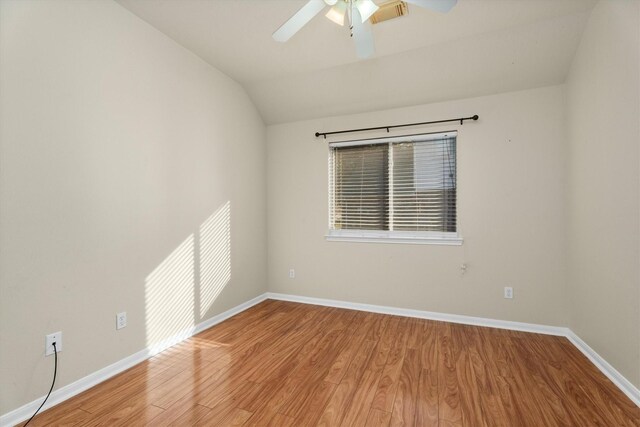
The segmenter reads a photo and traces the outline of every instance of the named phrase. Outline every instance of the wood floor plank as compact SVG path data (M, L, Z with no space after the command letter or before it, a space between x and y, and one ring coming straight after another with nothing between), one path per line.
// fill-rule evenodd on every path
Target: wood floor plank
M252 413L240 408L247 402L255 398L261 391L263 385L249 382L244 382L238 387L225 393L221 393L221 398L210 405L211 411L197 421L194 426L218 426L224 423L231 425L236 419L236 414L242 419L242 425L251 417ZM245 418L237 414L249 415Z
M433 426L438 427L438 380L437 371L422 368L420 373L416 398L415 421L415 425L427 427Z
M380 337L379 344L376 349L376 352L370 364L369 369L376 371L382 372L386 364L396 339L401 332L399 328L401 325L401 318L394 315L389 321L383 333Z
M300 344L304 343L305 334L301 336L295 335L299 338L293 338L287 346L287 339L273 339L277 337L293 336L299 330L305 330L304 326L307 322L311 322L319 314L327 315L317 310L308 310L296 321L288 321L279 327L273 329L271 335L267 334L262 336L261 340L256 342L242 353L236 356L233 364L228 364L220 372L219 378L210 387L208 394L200 397L197 403L210 407L218 400L223 392L238 387L246 381L251 381L252 374L265 368L265 360L273 361L272 369L285 362L286 358L281 356L283 352L290 355L294 353L296 349L294 343ZM315 326L311 326L311 332L307 329L307 335L313 335L312 331ZM239 372L239 374L229 375L230 372Z
M88 427L98 427L119 425L123 425L128 419L133 418L140 412L144 410L147 406L142 398L138 397L139 398L131 398L125 402L120 403L112 409L104 410L97 414L92 414L93 416L89 421L81 424Z
M491 346L485 345L482 339L482 328L471 326L463 329L465 339L463 344L468 350L471 366L472 374L475 380L473 385L475 391L475 395L479 396L482 409L483 418L486 425L490 425L498 427L508 427L511 425L506 410L503 405L496 378L493 372L491 361Z
M259 369L255 369L249 380L259 382L269 382L282 377L291 372L294 367L303 362L314 365L323 357L326 352L342 334L340 329L333 327L330 316L321 316L313 327L305 327L288 335L279 343L273 344L277 349L264 357ZM328 315L334 314L339 317L337 312L327 311ZM280 343L280 350L276 347Z
M221 427L227 427L240 426L244 425L249 418L254 414L243 409L235 408L226 416L220 419L216 419L215 425Z
M333 331L325 336L325 343L319 345L317 354L300 363L296 372L292 372L291 378L299 384L295 392L291 394L279 412L294 418L300 418L301 413L309 410L309 403L316 399L314 396L318 393L323 396L330 397L335 388L335 384L319 380L326 375L331 359L331 354L335 348L340 336L338 331ZM318 409L323 410L324 405Z
M410 349L417 349L422 340L421 336L422 330L422 319L410 318L408 322L408 330L406 346Z
M438 357L437 346L437 340L438 336L437 331L437 322L429 320L420 319L421 324L419 348L421 360L421 368L436 372L437 372Z
M556 352L563 355L562 364L557 368L566 370L569 374L580 381L581 387L592 390L593 400L597 402L596 407L601 405L605 408L608 408L608 412L617 419L620 425L635 425L640 423L640 407L636 406L627 398L620 394L616 386L597 369L595 365L591 364L585 355L575 349L568 339L563 338L559 340L554 340L552 344L556 347Z
M66 414L62 414L57 417L53 417L49 414L43 413L42 416L38 416L29 423L29 427L41 427L53 425L64 427L69 427L78 425L89 420L91 416L91 414L78 408L66 412ZM21 426L25 424L22 422Z
M266 383L262 383L264 387L259 395L252 401L240 407L255 414L249 421L250 425L258 420L262 423L266 423L270 421L280 409L297 390L304 386L305 380L297 378L293 373L283 379L277 379Z
M116 391L121 392L123 388L133 383L144 383L151 387L155 384L161 383L174 375L175 369L169 364L149 360L141 363L125 371L119 375L113 377L100 384L100 388L94 387L72 398L65 402L65 406L81 408L91 404L91 402L102 402L104 396L110 396L116 393ZM96 410L85 409L87 412L94 413Z
M144 406L139 410L134 411L130 415L119 420L111 424L113 426L136 426L145 425L149 424L152 420L164 412L164 409L150 404Z
M526 366L527 362L518 355L513 342L513 337L508 337L503 346L507 359L508 373L504 378L510 389L510 401L504 400L507 395L503 390L501 397L505 408L513 404L520 420L523 425L531 425L534 420L550 426L567 425L579 425L578 420L572 419L563 402L559 408L548 404L557 401L557 396L552 396L552 392L547 388L541 389L536 385L537 379Z
M93 415L92 420L83 425L94 427L99 426L116 425L143 410L147 407L147 397L149 393L157 388L168 390L165 384L183 368L179 363L175 367L171 367L158 375L148 379L144 377L138 377L126 384L118 388L111 394L104 395L102 399L97 399L85 401L80 407Z
M511 425L522 422L511 401L509 401L510 407L505 406L503 397L507 398L511 396L508 392L508 385L503 378L514 376L508 366L506 353L503 348L507 343L508 338L492 333L492 329L481 327L472 327L467 330L468 343L474 362L474 373L477 379L479 388L484 393L489 412L499 412L489 417L499 420L505 420L507 425Z
M459 357L459 351L453 343L452 330L455 326L447 323L440 323L437 328L438 338L438 398L439 420L449 426L462 426L462 412L457 371L457 361Z
M418 386L416 402L416 413L415 426L438 426L438 377L437 326L437 322L428 320L420 319L419 324L419 338L417 349L419 355L420 375Z
M351 329L348 329L349 339L352 344L344 347L339 353L332 365L324 381L331 382L335 384L339 384L346 373L355 353L366 339L366 334L368 330L372 325L376 315L370 313L358 312L355 316Z
M381 375L380 369L367 369L363 374L352 397L342 422L341 426L365 426L365 422L370 412L372 403L374 398Z
M196 424L197 421L211 412L211 409L194 403L188 399L184 399L184 401L180 401L173 405L151 420L147 425L151 425L155 427L178 426L190 426Z
M273 385L281 380L280 387L276 393L278 399L268 408L252 408L256 413L255 417L251 417L250 424L259 421L264 422L273 416L273 412L278 412L295 419L302 424L314 424L321 411L333 392L335 384L323 381L337 351L343 346L347 344L346 337L343 331L348 322L341 321L350 319L353 313L348 313L337 311L328 311L332 314L331 321L326 325L319 324L321 331L316 331L307 337L307 343L303 345L300 351L295 351L292 355L282 366L283 370L276 378L269 379L267 389L269 393L273 393Z
M366 420L365 425L369 427L385 427L389 426L391 415L390 413L376 409L371 409L369 414Z
M261 324L266 319L273 317L273 313L283 313L290 314L291 310L297 306L286 302L269 300L263 302L230 318L213 328L208 329L199 334L204 339L215 342L225 342L230 341L230 337L237 337Z
M600 419L605 422L610 419L615 420L617 425L629 424L630 420L640 420L640 412L626 412L627 406L614 404L608 393L600 393L605 382L595 381L596 386L591 386L582 379L592 377L588 369L585 375L579 375L580 371L576 371L571 359L564 354L562 342L558 340L549 340L544 345L538 342L527 342L527 345L535 351L538 358L545 361L544 368L547 381L555 380L561 390L571 384L578 389L588 408L588 412L594 412L591 416L592 420ZM592 410L598 408L597 412Z
M195 392L207 388L213 377L220 372L218 369L203 365L195 372L187 371L180 372L170 379L161 387L157 387L149 392L148 397L148 402L160 408L167 409L187 395L193 398Z
M418 395L418 385L420 378L420 355L417 348L417 343L412 348L408 348L403 363L398 387L395 396L390 425L393 426L411 426L415 425L416 415L416 402Z
M277 413L271 420L268 424L265 424L266 427L292 427L296 426L296 419Z
M365 341L357 350L342 381L337 386L330 400L324 410L317 425L320 426L336 426L340 425L349 407L352 397L355 392L358 383L363 374L367 364L378 343L374 341Z
M273 419L277 413L282 412L295 419L303 409L305 405L313 405L314 409L306 418L315 417L315 410L322 410L317 401L329 396L329 391L325 395L324 390L331 388L326 386L319 391L307 385L320 382L327 375L330 365L339 349L349 344L348 339L351 335L347 335L346 330L349 325L349 320L354 317L355 312L345 311L326 311L332 313L337 326L324 327L320 324L321 331L310 329L312 333L310 339L288 364L285 377L279 377L269 381L266 391L271 397L269 404L263 404L253 410L256 414L248 421L249 425L263 425ZM310 343L321 343L315 351L308 351L306 346ZM363 329L361 333L365 333L367 329ZM320 396L314 396L317 392Z
M566 338L448 323L279 301L267 300L40 414L32 422L32 426L239 426L388 426L393 425L482 427L487 426L617 426L640 427L640 408L635 405L579 351Z
M296 411L292 411L295 415L287 413L290 417L296 419L295 426L315 426L324 409L336 388L335 384L323 381L314 386L310 387L311 391L304 393L305 399L299 404L295 406L299 409Z
M352 396L342 422L342 426L364 426L377 392L379 383L387 360L398 332L399 318L387 318L388 322L379 324L382 328L377 330L375 335L368 334L366 338L378 338L377 344L369 360Z
M491 402L491 394L492 392L484 381L484 369L482 365L482 361L471 346L468 340L465 329L456 329L459 356L457 364L458 383L464 385L464 387L459 387L460 399L464 425L487 426L491 424L492 417L491 410L495 410L495 402Z
M393 345L389 352L387 359L372 405L373 409L378 409L382 411L391 413L397 388L406 351L406 343L408 336L408 331L407 326L410 319L406 318L402 318L398 326L398 332Z

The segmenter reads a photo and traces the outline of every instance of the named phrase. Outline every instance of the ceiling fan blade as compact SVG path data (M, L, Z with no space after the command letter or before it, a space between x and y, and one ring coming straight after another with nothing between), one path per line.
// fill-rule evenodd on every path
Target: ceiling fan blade
M280 42L285 42L301 29L306 24L321 11L325 8L326 4L324 0L309 0L303 7L279 28L272 35L273 39Z
M353 9L353 37L356 47L357 56L364 59L372 55L375 51L372 31L371 30L371 24L368 20L363 24L358 9Z
M357 0L359 1L355 4L361 16L361 19L363 22L368 20L379 8L372 0Z
M456 4L458 0L404 0L406 3L413 4L417 6L443 13L449 12Z
M342 1L334 5L325 16L332 21L338 25L343 26L346 13L347 13L347 2Z

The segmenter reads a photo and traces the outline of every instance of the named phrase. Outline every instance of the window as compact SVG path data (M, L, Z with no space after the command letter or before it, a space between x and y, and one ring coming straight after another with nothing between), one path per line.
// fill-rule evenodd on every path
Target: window
M456 132L441 133L334 143L330 144L329 163L330 180L329 185L329 240L349 240L395 242L461 244L462 240L457 232Z

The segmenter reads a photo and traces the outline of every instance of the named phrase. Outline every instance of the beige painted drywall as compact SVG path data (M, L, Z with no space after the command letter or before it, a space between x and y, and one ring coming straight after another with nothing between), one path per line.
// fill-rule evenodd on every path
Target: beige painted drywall
M594 8L574 60L567 82L567 107L569 144L568 193L568 299L570 311L570 328L635 385L640 388L640 1L602 1Z
M114 2L89 0L0 1L0 293L0 415L46 394L53 372L53 357L44 357L44 334L63 331L63 351L60 355L58 388L132 354L186 327L255 297L266 290L265 125L240 86ZM115 315L122 310L128 312L128 327L115 330Z
M564 229L565 167L564 86L553 86L544 88L429 105L269 126L267 130L268 150L268 273L269 291L415 309L552 325L566 325ZM463 124L448 124L405 129L404 133L428 132L458 129L458 153L459 229L465 240L463 246L446 246L337 242L326 242L328 195L327 142L315 137L315 132L468 116L480 115L480 121ZM514 286L515 299L506 301L503 296L504 286ZM288 279L288 268L295 268L296 278ZM460 265L467 263L467 271L463 276ZM370 137L374 134L365 133L357 136Z

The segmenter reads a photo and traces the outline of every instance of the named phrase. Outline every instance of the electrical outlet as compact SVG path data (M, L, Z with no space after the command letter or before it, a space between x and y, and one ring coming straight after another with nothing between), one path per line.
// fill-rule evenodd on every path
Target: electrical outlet
M513 297L513 288L511 287L505 287L504 290L504 298L508 299L512 299Z
M120 312L122 313L117 313L116 318L116 329L118 330L123 328L127 326L127 313L125 312Z
M291 279L295 278L295 270L293 269L289 269L289 278Z
M45 356L49 356L54 354L54 350L53 343L56 342L56 350L58 353L62 351L62 332L61 331L46 335L45 350Z

